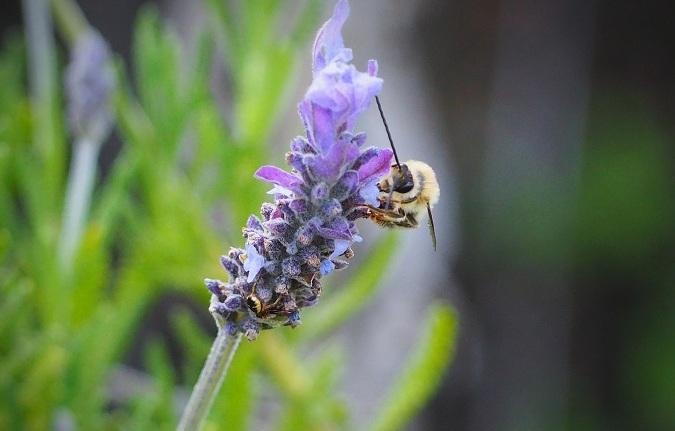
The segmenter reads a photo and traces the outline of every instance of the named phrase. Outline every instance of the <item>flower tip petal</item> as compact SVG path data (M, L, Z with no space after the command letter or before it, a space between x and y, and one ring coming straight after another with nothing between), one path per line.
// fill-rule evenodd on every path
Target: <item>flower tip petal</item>
M373 59L369 59L367 64L367 68L368 74L372 77L373 77L377 76L378 68L378 64L377 60Z
M312 54L313 60L313 71L317 71L322 69L337 55L344 49L344 44L341 31L350 13L350 7L347 0L339 0L335 6L332 15L323 25L318 32L314 42ZM348 53L343 53L348 57Z

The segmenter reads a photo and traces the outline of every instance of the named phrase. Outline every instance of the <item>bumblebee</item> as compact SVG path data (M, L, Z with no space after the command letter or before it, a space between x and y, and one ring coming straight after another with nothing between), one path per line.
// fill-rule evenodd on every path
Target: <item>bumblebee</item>
M437 243L431 208L438 202L440 190L435 173L429 165L421 161L411 160L401 164L398 157L378 96L374 96L392 148L396 162L391 168L389 174L377 184L380 193L378 197L379 206L367 205L366 216L381 226L395 228L417 228L425 217L428 217L428 225L434 251Z

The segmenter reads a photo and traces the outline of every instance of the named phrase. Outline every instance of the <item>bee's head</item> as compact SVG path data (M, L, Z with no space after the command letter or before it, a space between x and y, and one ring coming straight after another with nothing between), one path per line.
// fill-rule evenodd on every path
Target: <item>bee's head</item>
M414 185L413 176L410 170L406 164L400 164L400 169L398 165L392 165L389 175L379 183L377 185L381 192L389 193L393 191L403 194L408 192L413 189Z
M392 166L391 174L392 184L393 191L403 194L407 193L413 189L414 185L413 176L410 170L406 164L401 164L400 168L396 165Z

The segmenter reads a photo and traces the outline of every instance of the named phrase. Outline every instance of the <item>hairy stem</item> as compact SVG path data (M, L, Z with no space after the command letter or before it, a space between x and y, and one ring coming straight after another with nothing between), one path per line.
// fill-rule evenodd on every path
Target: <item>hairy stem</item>
M218 332L206 361L179 423L177 430L182 431L199 431L205 419L208 414L215 398L219 391L230 364L236 352L242 337L241 333L234 336L228 334L222 327Z

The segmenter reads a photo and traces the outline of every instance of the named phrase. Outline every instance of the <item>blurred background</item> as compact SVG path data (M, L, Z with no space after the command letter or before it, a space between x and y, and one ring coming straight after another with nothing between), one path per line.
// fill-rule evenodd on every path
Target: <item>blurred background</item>
M402 376L422 378L425 394L409 404L406 419L377 429L446 430L674 430L675 424L675 29L670 2L462 0L374 1L355 1L343 35L361 70L368 58L377 58L385 85L381 98L401 159L422 159L433 165L441 182L441 200L434 214L440 249L434 255L425 229L392 237L365 225L357 275L339 274L331 287L368 285L369 292L347 297L360 311L335 321L327 348L321 331L305 328L331 314L310 316L296 332L254 348L247 344L233 365L235 381L226 383L222 403L225 419L213 418L214 429L361 429L396 399L382 396ZM0 429L100 429L102 419L81 419L80 411L106 411L112 428L139 429L159 424L161 406L183 403L215 331L206 310L208 296L199 279L220 276L217 257L239 241L238 227L265 197L263 187L248 179L258 163L280 163L289 140L303 131L294 109L310 80L310 44L318 24L331 14L332 2L311 2L307 28L294 30L291 24L307 2L281 2L277 25L267 19L275 1L258 1L261 11L244 16L240 34L211 24L221 1L77 1L85 17L117 54L117 75L128 77L115 101L117 125L101 147L89 227L85 229L74 275L55 275L51 245L59 235L60 205L70 154L65 114L48 110L63 104L63 95L47 102L47 114L34 113L18 92L28 92L22 2L4 2L0 19L3 50L0 137L0 172L4 186L0 243L2 298L3 410ZM441 345L441 364L455 357L448 369L420 362L417 376L408 358L418 343L428 309L448 301L457 310L457 339ZM272 364L296 357L307 358L319 377L340 368L340 375L324 387L326 404L309 414L307 397L283 390L285 374ZM73 286L72 326L34 325L29 307L46 310L40 321L60 320L59 303L38 304L51 284ZM57 118L51 127L59 157L37 144L45 165L30 165L36 150L27 148L42 114ZM54 85L61 86L70 43L56 19ZM374 108L359 123L372 144L385 145L386 136ZM263 29L273 24L291 35L289 45L279 46ZM78 334L84 354L69 359L67 333ZM93 389L82 381L107 387L93 407L85 398ZM260 372L246 369L248 360L272 357ZM240 424L228 407L253 412ZM131 398L131 419L114 417ZM309 387L321 379L301 366ZM287 339L294 343L290 353L274 344ZM40 418L34 399L52 413ZM53 388L58 379L79 389ZM226 38L239 44L217 49ZM45 176L53 188L30 178ZM97 371L98 353L108 365ZM45 353L34 346L54 343ZM323 357L311 360L316 345ZM292 400L280 408L277 398ZM84 325L90 319L105 323Z

